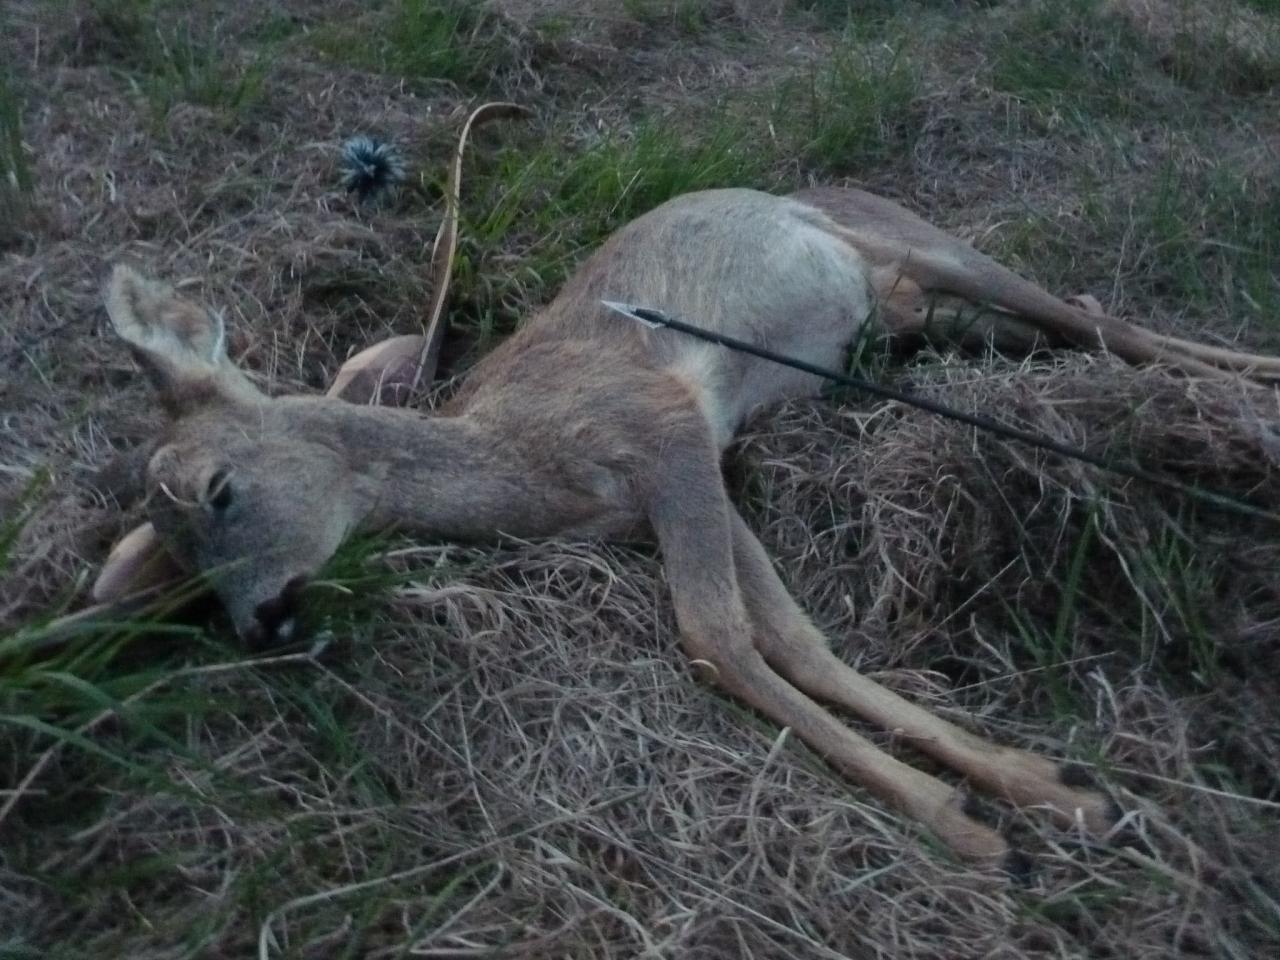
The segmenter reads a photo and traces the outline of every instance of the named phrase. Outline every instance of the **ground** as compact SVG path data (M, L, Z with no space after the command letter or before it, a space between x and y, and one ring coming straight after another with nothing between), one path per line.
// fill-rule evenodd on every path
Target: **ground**
M895 198L1060 294L1090 293L1114 313L1202 340L1280 351L1280 6L1273 0L918 0L622 0L172 2L168 0L12 0L0 10L0 839L0 957L1076 957L1273 956L1280 942L1280 597L1274 520L1197 504L854 395L795 405L757 420L725 462L735 496L839 654L904 693L992 738L1090 767L1126 812L1122 836L1090 839L994 803L989 811L1035 864L1022 881L957 862L926 833L839 778L797 742L697 680L678 652L658 557L648 544L509 543L487 548L397 540L353 544L320 589L335 643L323 656L246 657L215 608L51 632L53 618L80 607L108 547L142 515L112 463L155 431L162 415L105 321L100 292L110 263L124 259L171 280L226 315L236 359L271 392L319 391L351 352L420 322L446 161L466 110L488 98L516 99L537 116L484 128L467 160L461 245L451 302L450 372L457 372L546 300L582 255L620 223L676 193L712 185L855 184ZM1022 360L929 352L895 365L870 349L863 371L1278 509L1275 397L1074 355ZM359 132L396 142L413 172L397 194L363 206L338 186L339 144ZM889 732L877 742L927 767Z

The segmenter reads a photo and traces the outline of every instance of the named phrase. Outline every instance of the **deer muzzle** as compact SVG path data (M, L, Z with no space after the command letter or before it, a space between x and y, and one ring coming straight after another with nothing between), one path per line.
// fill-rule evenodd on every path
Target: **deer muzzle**
M254 610L252 621L243 632L243 639L250 650L261 651L302 640L299 617L300 598L307 579L300 576L290 579L278 596L257 604Z

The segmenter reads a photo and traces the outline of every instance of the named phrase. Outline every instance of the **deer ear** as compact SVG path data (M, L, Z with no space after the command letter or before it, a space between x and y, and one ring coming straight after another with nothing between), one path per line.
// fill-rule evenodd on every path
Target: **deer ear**
M365 349L345 362L339 370L326 395L357 403L367 404L402 405L408 401L422 354L427 341L423 335L403 335L385 340ZM429 386L434 376L434 357L417 377Z
M92 598L99 603L116 601L158 585L175 581L182 576L181 567L164 548L152 524L148 522L138 526L114 545L92 588Z
M170 286L145 277L128 266L119 263L113 270L105 295L106 307L114 329L127 343L168 407L175 412L193 403L221 394L250 399L262 396L227 357L224 323L219 316L203 307L178 295Z

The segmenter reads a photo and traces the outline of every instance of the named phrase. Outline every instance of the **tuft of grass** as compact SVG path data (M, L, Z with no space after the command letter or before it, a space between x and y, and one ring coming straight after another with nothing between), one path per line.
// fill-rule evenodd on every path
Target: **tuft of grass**
M121 650L151 634L201 636L201 631L161 625L158 619L180 606L185 598L175 593L154 616L87 624L55 637L49 628L56 615L64 611L73 597L69 594L42 616L11 631L0 632L0 739L8 756L24 758L26 769L39 772L50 758L67 752L76 755L77 781L64 784L56 799L43 802L38 820L62 828L73 828L95 812L103 798L91 798L77 786L114 776L130 779L163 773L149 768L148 750L159 743L183 755L187 753L174 733L206 708L199 697L168 695L157 690L170 666L165 655L142 663L122 661ZM43 504L52 480L43 472L35 477L13 506L12 517L0 525L0 576L12 572L12 549L23 530ZM0 817L8 817L22 798L19 793L0 794ZM112 737L99 737L100 728L108 718L114 722ZM23 844L14 845L14 855L20 858Z
M4 70L0 70L0 249L13 242L29 209L34 180L23 139L22 122L22 104L14 85Z
M713 0L622 0L622 8L632 19L645 26L674 28L678 33L693 36L703 33L712 23L719 8L724 7Z
M1244 171L1226 161L1209 164L1170 154L1160 169L1150 191L1138 197L1133 212L1139 263L1154 294L1173 298L1205 314L1217 312L1249 319L1275 330L1280 307L1280 183Z
M155 118L161 121L179 102L187 102L237 115L261 100L265 71L261 64L253 62L241 67L228 64L225 54L212 41L196 39L189 27L185 26L171 32L155 31L147 45L144 64L145 76L141 83Z
M369 705L351 694L357 687L308 654L280 651L262 664L202 629L173 624L174 602L152 615L92 623L55 645L44 643L44 622L32 622L0 638L0 740L20 790L0 792L0 820L18 820L34 830L11 834L5 865L40 879L53 902L74 903L90 926L94 912L110 911L110 898L183 888L204 865L207 849L191 842L178 849L140 847L131 857L76 864L42 852L41 839L74 834L109 816L122 791L158 811L181 809L232 817L259 834L253 859L228 865L218 904L142 922L126 916L104 926L102 951L113 956L131 952L115 942L154 938L197 957L234 922L258 931L277 895L299 871L319 882L351 866L337 857L325 822L298 810L299 797L290 785L298 770L279 771L281 790L264 790L253 769L226 768L202 755L203 737L214 731L236 739L243 717L269 711L301 738L306 766L340 773L340 789L354 809L391 810L402 802L396 758L370 755L361 726L352 719ZM424 576L379 560L388 542L362 537L345 545L323 570L308 597L314 620L345 643L366 641L382 620L373 613L391 587ZM425 925L474 896L475 867L432 878ZM0 528L0 574L6 572L8 549L43 498L48 478L33 484ZM375 895L359 901L364 918L354 933L375 930L386 901ZM0 956L25 956L25 919L0 942ZM390 851L397 845L378 838L396 819L389 816L357 827L380 849ZM387 873L394 858L388 851L372 875ZM439 577L456 574L457 566L436 564ZM159 641L140 653L150 634Z
M1172 142L1152 148L1151 160L1134 169L1128 155L1133 141L1119 139L1109 154L1100 155L1097 168L1083 168L1072 174L1070 211L1034 206L1003 218L1000 230L988 237L983 247L991 255L1054 290L1077 290L1090 283L1105 284L1117 272L1117 251L1130 297L1163 303L1174 313L1188 313L1228 335L1250 325L1272 336L1280 332L1280 182L1269 167L1214 154L1218 147L1212 139L1177 147Z
M1097 0L1037 1L1012 10L990 48L990 74L993 87L1035 108L1038 112L1084 125L1095 119L1140 121L1153 115L1174 115L1185 110L1185 96L1177 87L1207 95L1262 93L1280 84L1280 27L1255 16L1253 24L1240 20L1238 8L1218 8L1210 4L1190 2L1166 4L1166 18L1145 22Z
M1134 544L1127 550L1135 576L1152 607L1143 609L1141 622L1137 631L1142 652L1154 663L1158 662L1171 683L1187 686L1189 680L1205 692L1212 692L1224 678L1224 649L1206 621L1216 589L1215 581L1226 573L1208 558L1202 556L1188 530L1195 530L1198 521L1188 509L1177 523L1159 527L1147 543ZM1178 638L1174 644L1169 641L1170 636Z
M990 71L992 86L1044 112L1056 113L1080 123L1096 117L1132 117L1149 106L1141 97L1140 75L1143 43L1125 20L1104 13L1097 0L1062 0L1058 2L1035 2L1013 11L1000 35L992 42Z
M391 70L412 76L435 77L460 81L471 81L488 75L493 49L493 40L485 35L492 24L474 5L448 0L400 0L391 21L388 34L387 65Z
M28 524L42 497L47 491L53 480L47 471L41 471L34 476L8 507L8 516L0 518L0 574L4 573L10 564L13 549L26 525Z
M82 55L92 62L106 63L123 72L144 94L155 122L161 122L178 103L187 102L237 115L261 99L265 69L259 61L238 64L214 33L202 34L192 23L175 14L175 6L158 0L123 0L119 3L95 0L88 5Z
M1043 674L1045 687L1056 716L1077 717L1081 711L1081 705L1066 680L1074 646L1074 634L1082 614L1092 603L1083 593L1083 574L1098 532L1097 506L1091 503L1085 510L1075 544L1065 557L1065 569L1059 569L1060 585L1056 610L1051 624L1038 624L1024 612L1010 609L1009 616L1024 645Z
M279 44L298 34L303 28L303 24L297 17L278 12L269 12L254 30L251 38L255 43L270 45Z
M773 91L769 113L780 150L814 172L835 176L851 174L909 150L918 123L914 107L922 82L903 45L867 49L850 34L834 53L821 64L783 80Z
M760 181L764 174L757 155L745 141L745 131L727 123L696 139L686 139L682 133L665 128L660 122L652 121L639 125L630 137L611 136L599 141L573 159L557 178L551 194L555 216L571 216L585 229L584 242L593 246L622 224L681 193L718 186L740 185Z
M911 18L927 11L953 12L963 7L988 7L998 5L1002 0L897 0L792 0L790 5L792 9L808 15L816 24L829 29L845 29L855 23L861 26L886 23L902 18Z
M1280 24L1269 23L1261 18L1241 19L1241 10L1196 4L1179 10L1171 38L1158 53L1162 67L1182 86L1212 94L1250 94L1265 93L1280 84Z
M85 6L85 16L81 26L80 55L85 62L127 65L136 64L140 55L146 50L156 26L157 0L90 0Z
M346 25L330 25L312 33L312 43L322 54L340 62L410 78L450 81L464 85L484 87L502 66L507 48L499 18L479 5L459 0L396 0L387 12L378 14L372 24L367 21Z

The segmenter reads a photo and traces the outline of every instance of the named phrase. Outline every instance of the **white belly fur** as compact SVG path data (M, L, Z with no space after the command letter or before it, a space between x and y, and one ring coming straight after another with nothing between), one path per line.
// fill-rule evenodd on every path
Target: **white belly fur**
M841 368L846 350L870 315L872 297L868 266L853 248L813 224L810 208L789 200L749 191L714 191L709 202L713 209L718 199L731 204L739 215L725 227L737 234L710 248L718 251L699 272L696 285L673 284L663 306L694 322L795 358L830 368ZM820 378L725 348L685 338L667 369L694 389L720 446L727 445L734 432L759 407L792 397L811 395L822 385ZM750 194L749 216L742 222L743 194ZM683 336L662 330L662 336Z

